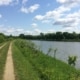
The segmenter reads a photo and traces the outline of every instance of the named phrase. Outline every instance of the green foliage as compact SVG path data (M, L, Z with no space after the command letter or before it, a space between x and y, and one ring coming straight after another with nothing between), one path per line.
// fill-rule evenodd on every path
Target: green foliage
M40 80L36 72L33 68L31 64L24 56L18 48L18 46L17 48L14 44L13 46L13 50L12 48L13 53L13 57L15 70L16 80ZM21 50L25 47L24 43L22 42L19 42L24 44L22 44L20 45L21 49ZM22 46L23 46L23 47L22 48Z
M59 41L80 41L80 33L78 34L74 32L73 33L65 32L58 32L54 33L49 33L43 34L45 33L40 33L40 35L33 35L35 36L31 35L27 35L21 34L20 33L19 38L26 39L30 39L34 40L32 39L37 40L35 39L40 40L46 40Z
M77 58L77 56L69 56L68 59L68 64L71 65L75 66Z
M4 42L5 40L4 36L2 35L0 35L0 43Z

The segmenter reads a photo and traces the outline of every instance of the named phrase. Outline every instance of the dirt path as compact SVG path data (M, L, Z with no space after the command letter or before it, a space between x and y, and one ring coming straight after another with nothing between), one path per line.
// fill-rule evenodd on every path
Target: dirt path
M0 49L6 45L6 43L1 46L0 45Z
M15 80L14 70L12 57L12 51L11 50L12 42L9 47L8 54L7 53L7 58L5 68L3 78L3 80Z

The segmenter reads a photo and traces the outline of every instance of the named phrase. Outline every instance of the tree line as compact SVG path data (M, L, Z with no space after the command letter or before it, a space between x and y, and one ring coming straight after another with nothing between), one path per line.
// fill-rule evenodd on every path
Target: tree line
M0 43L2 43L6 41L9 41L13 39L18 38L18 36L6 35L2 33L0 33Z
M57 32L55 33L49 33L43 34L45 33L41 33L38 35L29 35L21 34L18 36L14 36L10 35L9 36L7 35L2 34L4 33L0 33L0 43L1 43L7 40L18 38L24 39L35 40L43 40L56 41L80 41L80 33L72 32L74 33L64 32Z
M74 33L64 32L57 32L55 33L49 33L43 34L45 33L40 33L40 35L27 35L21 34L20 33L19 38L25 39L38 40L43 40L56 41L80 41L80 33L72 32Z

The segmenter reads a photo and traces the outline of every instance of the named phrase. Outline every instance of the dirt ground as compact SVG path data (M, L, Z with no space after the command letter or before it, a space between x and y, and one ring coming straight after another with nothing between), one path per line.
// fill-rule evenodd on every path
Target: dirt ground
M15 80L14 69L13 65L12 52L11 50L12 42L9 47L8 54L7 53L7 58L5 68L3 78L3 80Z

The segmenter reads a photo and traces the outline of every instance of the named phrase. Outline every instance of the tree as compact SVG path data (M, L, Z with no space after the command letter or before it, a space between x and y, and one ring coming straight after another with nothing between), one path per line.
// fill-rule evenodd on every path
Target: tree
M63 32L56 32L56 40L58 40L59 41L64 39L64 37L62 33Z
M24 39L25 37L25 35L24 34L20 34L19 37L20 38Z
M0 43L4 42L5 40L5 35L2 33L0 33Z
M45 39L44 33L40 33L40 37L41 39Z

